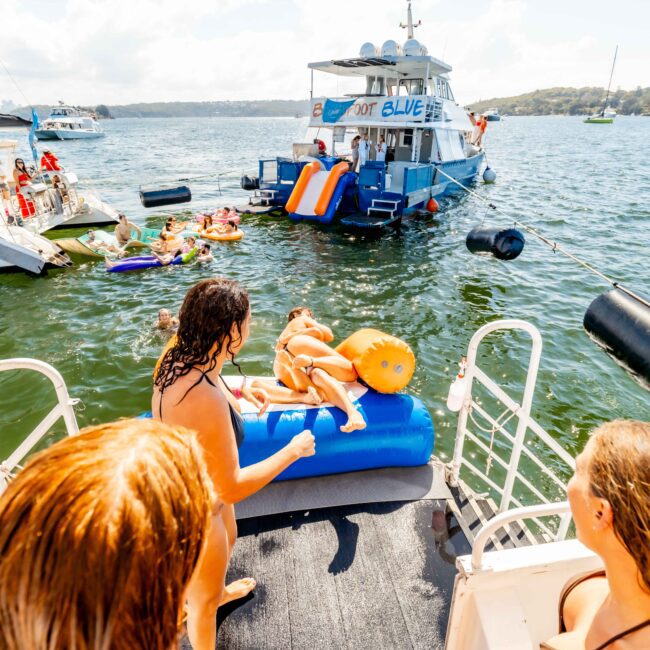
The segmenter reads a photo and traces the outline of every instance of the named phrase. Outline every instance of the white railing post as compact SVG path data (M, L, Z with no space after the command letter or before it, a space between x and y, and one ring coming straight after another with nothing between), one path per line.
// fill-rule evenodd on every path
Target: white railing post
M0 372L12 370L32 370L46 376L53 385L57 398L57 403L52 409L6 460L0 463L0 492L5 488L7 479L15 468L42 438L47 434L54 423L61 417L64 422L67 434L72 435L78 433L79 429L73 407L79 401L70 398L66 385L60 373L50 365L39 360L24 358L16 358L14 359L0 360Z
M567 501L516 508L496 515L487 522L479 531L474 541L472 549L471 560L472 568L479 571L482 567L482 562L484 549L491 537L498 529L511 522L529 518L537 518L547 516L570 514L570 505Z

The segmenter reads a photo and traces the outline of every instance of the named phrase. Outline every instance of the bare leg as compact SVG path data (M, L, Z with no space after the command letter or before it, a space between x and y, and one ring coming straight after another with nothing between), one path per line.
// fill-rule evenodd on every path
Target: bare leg
M224 587L222 597L218 605L221 606L231 601L244 597L254 589L256 585L255 580L251 578L244 578L235 581ZM228 547L228 558L231 557L237 537L237 527L234 506L231 504L224 504L222 511L224 523L226 528Z
M256 379L252 381L251 386L262 388L266 391L272 403L281 404L304 403L311 405L316 405L322 403L322 398L312 386L308 386L306 392L301 392L277 385L275 382Z
M349 418L346 424L340 427L341 431L348 432L366 428L366 423L363 417L350 400L344 387L340 382L323 370L315 367L309 376L316 387L320 389L325 395L327 400L345 412Z
M298 335L291 338L287 345L287 349L292 356L296 357L300 355L305 355L312 358L316 361L315 366L323 369L334 378L344 382L356 381L357 374L352 363L333 349L323 342L313 337L306 335Z
M287 386L292 389L302 393L307 392L308 388L313 385L306 373L299 370L294 369L292 364L293 358L284 350L279 350L276 354L273 366L273 370L275 377L281 381Z

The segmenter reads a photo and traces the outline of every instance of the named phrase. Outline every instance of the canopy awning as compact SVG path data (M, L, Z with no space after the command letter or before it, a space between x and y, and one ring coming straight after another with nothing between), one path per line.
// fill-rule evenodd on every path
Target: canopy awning
M386 57L355 58L309 63L308 68L341 76L380 76L411 78L425 78L428 69L429 77L448 73L452 70L451 66L431 56L384 56Z

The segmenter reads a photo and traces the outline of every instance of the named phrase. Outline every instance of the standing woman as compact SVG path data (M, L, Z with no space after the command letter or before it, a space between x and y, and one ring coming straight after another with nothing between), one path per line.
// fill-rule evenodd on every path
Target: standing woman
M179 325L175 344L165 352L155 373L152 406L153 415L166 423L183 426L196 431L204 449L206 462L221 504L213 511L212 524L205 554L188 592L189 610L187 624L188 634L194 650L214 650L216 641L216 611L219 606L247 595L256 586L253 578L244 578L225 586L226 572L237 534L234 504L258 491L298 459L315 454L315 440L310 431L304 431L274 455L252 466L240 468L238 450L244 439L244 423L239 411L238 398L241 394L264 410L269 400L263 390L243 387L233 394L222 379L221 372L225 362L233 360L248 339L251 316L248 295L237 282L221 278L202 280L188 291L179 313Z
M352 161L350 171L356 172L359 161L359 144L361 139L361 135L357 135L353 139L351 143Z

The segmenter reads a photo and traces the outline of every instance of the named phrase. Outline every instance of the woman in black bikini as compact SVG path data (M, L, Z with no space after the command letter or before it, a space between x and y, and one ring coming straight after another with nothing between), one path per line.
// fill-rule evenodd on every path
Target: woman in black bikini
M568 485L568 494L578 539L603 559L604 569L574 578L562 592L559 610L559 634L540 647L549 650L650 649L650 424L631 420L618 420L603 425L596 430L583 451L576 459L576 471Z
M188 592L189 609L187 622L188 634L194 650L214 650L216 641L216 610L222 604L246 596L255 586L255 581L248 577L225 586L225 576L237 533L233 504L257 492L296 460L315 454L315 441L310 431L304 431L274 455L252 466L240 469L238 451L244 437L244 423L239 411L239 391L231 392L220 375L225 361L232 361L249 337L250 311L248 296L237 282L219 278L201 281L188 291L179 313L179 322L176 343L165 352L155 373L152 409L154 416L165 422L195 430L204 449L208 470L222 505L214 511L206 550ZM255 403L265 402L262 389L241 389L244 396Z

